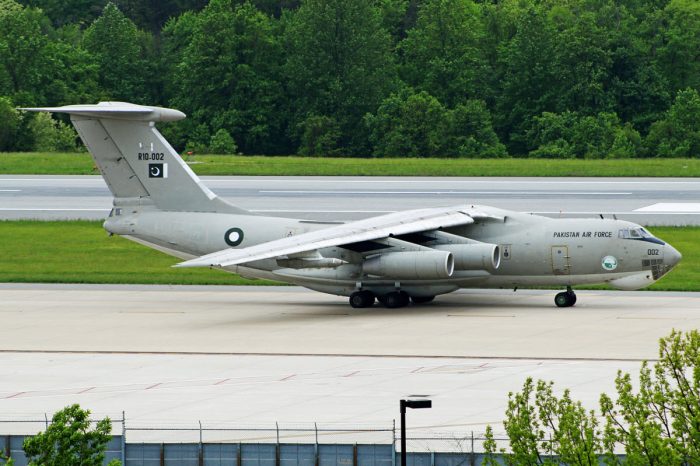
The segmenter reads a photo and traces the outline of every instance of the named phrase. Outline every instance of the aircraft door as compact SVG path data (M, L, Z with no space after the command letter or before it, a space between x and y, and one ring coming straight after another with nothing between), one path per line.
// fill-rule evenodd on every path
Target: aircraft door
M555 275L566 275L570 274L570 269L571 267L568 246L552 246L551 250L551 254L552 270Z

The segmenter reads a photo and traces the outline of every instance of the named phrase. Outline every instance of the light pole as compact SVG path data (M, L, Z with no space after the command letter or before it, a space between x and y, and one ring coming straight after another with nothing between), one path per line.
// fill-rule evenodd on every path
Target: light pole
M400 402L401 426L401 466L407 466L406 451L406 425L405 421L406 413L406 408L417 409L432 408L432 400L402 400Z

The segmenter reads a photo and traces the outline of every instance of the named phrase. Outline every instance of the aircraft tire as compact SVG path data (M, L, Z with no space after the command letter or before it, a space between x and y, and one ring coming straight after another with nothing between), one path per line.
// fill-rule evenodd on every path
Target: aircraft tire
M379 300L388 308L398 308L405 307L409 302L409 296L407 293L400 291L397 291L386 294Z
M567 291L558 293L555 297L555 303L557 307L569 307L573 306L576 302L576 295L572 292Z
M415 304L422 304L432 302L435 298L435 296L411 296L411 301Z
M352 308L366 308L370 307L374 304L375 300L375 295L371 291L365 290L357 291L351 294L349 298L349 302Z

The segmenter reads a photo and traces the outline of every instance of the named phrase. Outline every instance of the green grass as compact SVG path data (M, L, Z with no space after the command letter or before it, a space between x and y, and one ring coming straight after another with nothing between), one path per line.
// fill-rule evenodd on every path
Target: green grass
M181 261L117 236L108 236L101 226L101 222L76 221L62 222L20 221L2 221L0 228L0 282L87 283L176 284L217 284L224 285L272 284L272 282L245 279L219 270L201 269L175 269L170 267ZM655 290L700 291L700 227L661 227L651 229L656 235L674 245L684 256L682 262L669 274L648 289Z
M649 288L650 290L663 291L700 291L700 227L654 227L649 229L652 233L675 247L683 256L681 262L667 275L663 277Z
M0 282L83 283L138 284L210 284L231 285L270 284L271 282L245 279L219 270L203 269L175 269L170 266L182 261L117 236L108 236L100 222L78 221L54 222L32 221L2 221L0 228Z
M636 159L614 160L554 160L509 158L505 159L461 159L373 158L319 158L288 156L199 156L189 157L188 161L195 172L200 175L248 175L293 176L310 175L323 176L497 176L591 176L610 177L614 176L635 177L645 176L654 177L700 177L700 159ZM89 154L14 153L0 153L0 174L34 174L75 175L98 174Z

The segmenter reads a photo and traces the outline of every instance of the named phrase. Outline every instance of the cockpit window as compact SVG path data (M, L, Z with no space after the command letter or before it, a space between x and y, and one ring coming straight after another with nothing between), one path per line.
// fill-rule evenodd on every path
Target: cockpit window
M654 235L653 235L642 227L636 227L638 228L623 229L619 230L618 237L622 239L655 239Z

